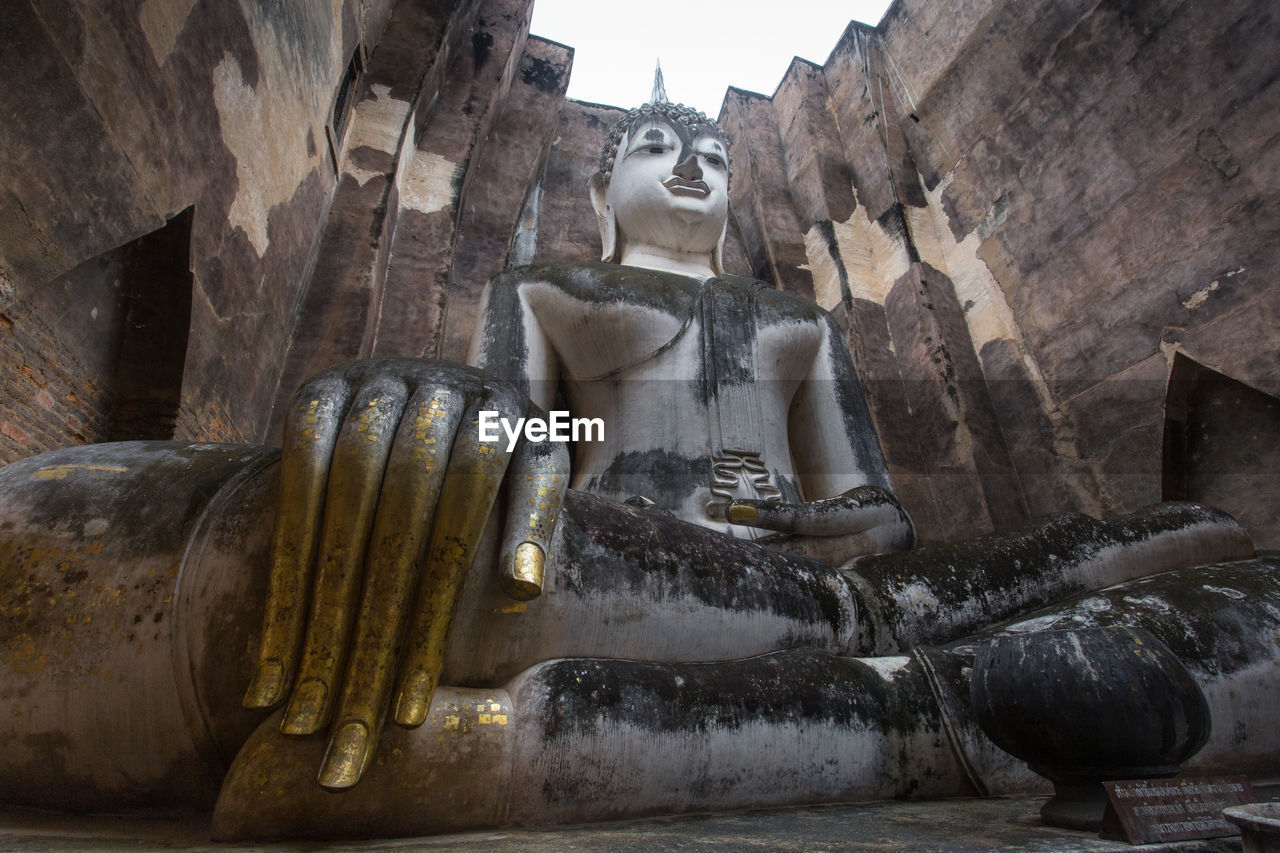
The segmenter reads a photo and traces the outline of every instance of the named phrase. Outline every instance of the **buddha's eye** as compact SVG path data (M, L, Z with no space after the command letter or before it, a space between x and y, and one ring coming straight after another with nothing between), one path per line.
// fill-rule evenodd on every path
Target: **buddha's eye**
M648 153L657 155L664 153L667 149L664 147L655 145L648 148Z
M712 154L703 154L704 159L710 164L714 166L719 166L723 164L722 160L719 156Z

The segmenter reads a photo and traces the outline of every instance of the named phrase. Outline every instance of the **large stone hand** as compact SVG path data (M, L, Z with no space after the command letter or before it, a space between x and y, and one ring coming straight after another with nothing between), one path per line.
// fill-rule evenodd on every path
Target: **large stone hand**
M269 588L258 665L243 704L266 708L290 698L280 729L287 734L313 734L334 720L319 783L336 791L356 784L370 760L392 696L394 720L407 727L424 723L443 663L444 643L458 599L505 476L510 483L498 565L504 589L520 601L539 595L546 551L568 480L568 454L562 443L521 444L511 453L504 442L482 443L478 431L479 412L489 409L510 420L528 415L531 403L511 385L461 365L404 359L360 362L321 372L299 388L287 416Z
M736 499L727 508L727 519L732 523L791 535L791 539L781 546L781 550L808 554L834 564L862 555L907 550L915 546L914 524L895 496L884 488L868 485L853 488L836 497L799 503L781 503L762 500Z

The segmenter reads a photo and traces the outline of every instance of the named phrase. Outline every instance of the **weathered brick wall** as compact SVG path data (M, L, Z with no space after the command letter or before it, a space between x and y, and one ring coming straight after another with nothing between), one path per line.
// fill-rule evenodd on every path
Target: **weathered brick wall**
M99 440L105 431L107 401L92 375L41 319L22 306L11 302L0 307L0 433L0 465L34 454L73 444Z
M100 390L107 341L59 321L64 310L44 295L66 273L155 231L188 207L193 209L190 239L191 312L177 429L178 438L263 438L292 321L335 183L326 131L339 82L358 43L376 46L392 0L330 4L138 3L121 0L14 0L0 17L0 164L0 277L7 299L43 317L49 334L27 338L21 345L31 365L80 364ZM99 433L66 427L46 439L55 446L100 438ZM33 437L53 424L19 426L15 409L2 415L28 436L29 449L45 446ZM72 305L98 295L92 287L63 301Z
M969 325L1031 508L1121 512L1160 499L1165 401L1173 359L1179 353L1274 397L1280 394L1280 222L1275 205L1280 178L1280 17L1267 2L1095 2L952 4L964 27L938 26L938 4L900 0L881 26L884 46L902 75L885 81L916 118L902 124L929 203L910 218L918 251L951 274L969 308ZM1226 502L1270 505L1280 519L1280 481L1272 476L1269 486ZM1280 542L1280 522L1256 528L1258 542Z

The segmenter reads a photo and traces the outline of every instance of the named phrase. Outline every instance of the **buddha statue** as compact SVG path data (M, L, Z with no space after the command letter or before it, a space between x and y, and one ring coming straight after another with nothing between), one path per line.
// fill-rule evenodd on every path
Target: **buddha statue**
M106 445L44 454L0 471L0 529L6 627L0 714L11 748L0 798L42 806L210 805L220 785L213 828L220 839L394 835L768 805L1035 790L1037 779L980 733L967 706L966 672L983 637L1053 626L1134 623L1171 645L1199 679L1222 736L1202 752L1202 767L1247 772L1280 766L1268 704L1280 696L1280 579L1233 520L1210 508L1172 503L1106 522L1068 513L958 545L915 550L912 523L896 500L850 357L831 318L814 304L722 270L731 163L728 138L707 116L656 96L612 129L589 190L602 235L602 262L511 268L487 286L468 366L409 359L361 362L325 370L298 390L287 418L283 450L209 445ZM584 428L571 450L560 434L565 417ZM1189 636L1241 636L1238 643L1186 642Z

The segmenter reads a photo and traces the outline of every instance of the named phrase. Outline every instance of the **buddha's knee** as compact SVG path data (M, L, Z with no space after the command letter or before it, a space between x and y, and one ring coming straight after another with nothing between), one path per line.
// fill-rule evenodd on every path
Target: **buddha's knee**
M277 451L260 447L133 442L73 448L35 456L0 469L0 735L6 747L0 779L0 800L61 809L209 804L232 753L257 721L238 706L258 625L265 576L261 570L270 529L271 470Z
M970 783L946 737L928 677L919 660L907 657L871 663L818 651L791 651L742 660L700 664L670 664L594 659L554 659L529 668L501 689L439 687L424 726L410 730L387 724L377 754L358 785L336 796L298 780L314 777L328 743L324 736L282 736L275 718L265 721L244 747L228 776L214 816L215 837L228 841L290 837L355 837L428 834L494 826L577 822L662 813L903 796L972 794Z
M869 661L816 650L791 650L734 661L674 664L590 659L551 661L529 670L507 685L518 715L508 820L514 824L582 822L659 814L909 796L940 796L972 793L971 785L944 731L942 716L923 663L913 656Z

